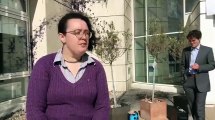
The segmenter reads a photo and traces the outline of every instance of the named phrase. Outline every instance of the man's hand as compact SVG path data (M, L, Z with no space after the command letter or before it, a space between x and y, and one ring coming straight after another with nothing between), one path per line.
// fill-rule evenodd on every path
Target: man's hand
M198 70L199 69L199 65L196 63L194 63L191 67L193 68L191 69Z

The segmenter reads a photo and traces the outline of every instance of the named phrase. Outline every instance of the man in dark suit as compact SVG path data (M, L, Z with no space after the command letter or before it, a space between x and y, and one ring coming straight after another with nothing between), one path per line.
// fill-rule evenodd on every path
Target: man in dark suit
M197 30L193 30L188 33L187 38L189 40L190 46L183 49L182 56L181 64L182 66L183 82L183 86L192 114L194 120L205 120L205 104L207 92L210 91L210 84L208 71L215 69L215 64L213 52L212 48L205 46L201 45L200 43L201 35L202 37L201 31Z

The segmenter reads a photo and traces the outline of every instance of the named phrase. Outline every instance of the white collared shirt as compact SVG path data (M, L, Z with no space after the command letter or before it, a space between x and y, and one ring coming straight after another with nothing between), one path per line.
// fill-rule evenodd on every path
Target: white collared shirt
M191 67L195 62L199 51L200 45L200 43L197 47L192 49L192 48L191 46L191 51L190 62L189 73L192 74L196 74L196 71L191 68Z
M82 62L79 70L77 74L76 75L75 77L68 68L68 67L65 63L62 53L62 50L61 49L59 50L58 51L53 62L54 66L55 65L58 63L60 64L58 64L60 67L62 72L65 77L69 82L74 83L78 81L83 75L85 71L87 65L93 63L95 64L95 61L86 53L82 56L81 61Z

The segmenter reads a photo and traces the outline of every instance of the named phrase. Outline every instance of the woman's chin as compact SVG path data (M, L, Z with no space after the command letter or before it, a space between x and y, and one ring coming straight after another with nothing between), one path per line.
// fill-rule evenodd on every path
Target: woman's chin
M84 50L80 50L79 53L83 55L85 52L86 54L87 49L82 49Z

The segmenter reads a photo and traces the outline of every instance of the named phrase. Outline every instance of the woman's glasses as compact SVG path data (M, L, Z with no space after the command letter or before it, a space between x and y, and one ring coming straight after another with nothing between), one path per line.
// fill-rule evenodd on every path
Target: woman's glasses
M69 33L76 36L79 40L80 39L83 37L84 34L86 38L89 39L92 37L92 33L91 32L87 30L83 31L79 29L75 30L66 32L67 33Z

